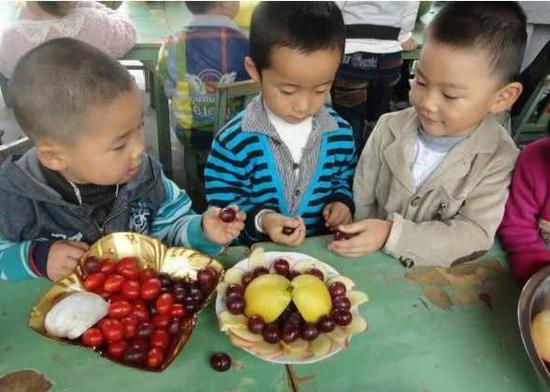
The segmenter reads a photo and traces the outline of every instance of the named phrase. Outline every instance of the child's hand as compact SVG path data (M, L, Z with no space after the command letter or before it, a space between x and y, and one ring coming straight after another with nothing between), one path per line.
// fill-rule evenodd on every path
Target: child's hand
M47 276L51 281L56 281L68 275L74 271L78 261L89 248L88 244L83 242L63 240L59 240L54 242L51 246L48 254L47 265Z
M349 240L332 241L328 248L332 251L340 255L347 257L358 257L378 250L383 247L391 231L392 226L392 222L378 219L368 219L354 223L350 225L337 227L340 230L347 233L357 234Z
M226 223L220 219L219 214L222 208L216 207L208 209L203 215L202 222L203 230L208 238L213 242L222 245L226 245L239 236L245 225L244 222L246 218L246 214L244 212L240 212L238 206L234 205L227 207L234 209L236 212L235 219L231 222Z
M261 216L260 225L263 230L273 242L284 245L291 246L298 246L305 240L305 225L301 217L293 218L287 217L275 212L268 212ZM289 228L295 230L289 234L283 234L283 228Z
M325 226L333 230L337 228L337 226L350 224L352 221L352 215L350 210L348 206L341 202L333 202L326 205L323 210L323 215L325 222Z
M411 36L408 40L400 44L403 51L410 51L415 50L418 46L417 42L415 41L414 37Z

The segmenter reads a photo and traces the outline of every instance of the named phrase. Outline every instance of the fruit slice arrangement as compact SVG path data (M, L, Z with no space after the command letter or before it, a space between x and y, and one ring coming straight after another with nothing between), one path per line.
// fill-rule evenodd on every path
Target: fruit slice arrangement
M129 233L116 233L97 242L79 263L76 273L56 283L43 297L31 313L29 325L41 334L70 343L90 347L109 359L129 366L156 371L165 369L187 342L195 323L197 314L210 300L223 274L222 266L211 258L183 248L166 248L159 242L151 238Z
M232 343L262 358L281 363L302 363L313 362L328 356L347 346L352 335L367 330L366 320L358 314L358 306L369 300L366 293L354 289L354 283L350 278L340 275L329 266L317 260L295 253L264 253L263 249L257 248L248 259L226 271L223 282L219 283L216 305L220 329L228 334Z

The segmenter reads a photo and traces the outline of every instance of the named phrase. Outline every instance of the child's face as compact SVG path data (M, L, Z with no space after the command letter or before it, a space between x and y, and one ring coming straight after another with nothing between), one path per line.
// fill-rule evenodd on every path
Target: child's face
M142 93L135 87L130 91L122 93L109 104L92 108L84 119L83 126L88 128L83 135L63 150L64 169L59 171L66 178L76 183L88 183L100 185L111 185L124 183L137 173L142 160L145 146L144 142L143 123L144 119Z
M246 58L245 65L251 77L260 82L264 102L273 113L288 123L299 123L308 117L314 115L323 107L341 59L341 52L337 49L324 49L305 54L297 50L284 47L273 48L271 54L271 63L269 69L263 69L260 76L251 58Z
M410 94L410 100L417 112L425 132L434 136L457 136L466 134L471 130L487 115L500 109L497 104L499 92L499 79L491 70L489 56L482 50L464 50L451 47L447 45L428 40L422 50L415 72L415 78Z

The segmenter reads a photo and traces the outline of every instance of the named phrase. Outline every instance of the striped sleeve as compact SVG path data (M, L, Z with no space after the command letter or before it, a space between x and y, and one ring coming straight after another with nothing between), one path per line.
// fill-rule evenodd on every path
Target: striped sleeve
M357 155L353 135L350 126L342 120L338 122L341 131L336 134L328 137L328 143L330 147L327 152L327 156L334 156L335 173L332 179L332 193L328 202L334 202L338 201L347 205L353 215L355 210L354 206L352 188L353 179L357 163Z
M231 127L232 122L216 136L207 160L204 174L205 178L206 197L209 205L223 207L233 204L239 205L242 210L246 211L250 210L250 190L252 186L250 177L247 172L247 168L249 161L247 146L249 142L247 139L233 148L228 147L228 142L233 141L240 131L240 127L236 126L236 130Z
M151 234L166 243L173 246L182 246L198 250L205 253L214 254L221 251L223 247L209 240L206 236L202 229L202 216L195 213L191 208L191 201L187 194L173 182L163 176L163 184L166 196L155 216L153 220Z
M42 277L39 271L33 263L32 258L33 241L11 242L0 235L0 279L4 280L13 281L24 280Z

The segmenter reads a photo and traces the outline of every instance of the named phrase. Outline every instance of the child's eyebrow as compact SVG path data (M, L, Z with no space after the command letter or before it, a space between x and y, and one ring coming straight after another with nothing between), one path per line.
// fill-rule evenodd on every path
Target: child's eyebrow
M141 114L139 123L136 128L131 129L127 130L124 134L118 136L113 142L117 142L122 140L126 138L137 128L139 128L144 119L144 112L141 113Z
M281 85L282 86L286 87L299 88L303 86L294 83L288 82L282 82ZM325 82L323 82L315 86L315 88L317 88L328 84L332 84L333 83L333 79L330 80Z

